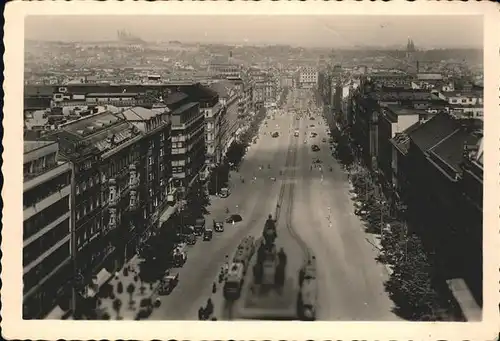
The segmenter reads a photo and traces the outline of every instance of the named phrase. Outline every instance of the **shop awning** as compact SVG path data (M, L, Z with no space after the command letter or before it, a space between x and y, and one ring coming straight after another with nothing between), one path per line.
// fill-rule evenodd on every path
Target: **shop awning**
M97 290L112 277L112 274L111 274L104 268L98 272L98 274L93 277L92 282L95 288L96 286Z
M88 298L90 298L95 297L99 290L101 286L107 282L113 275L110 273L104 268L97 273L97 274L93 276L92 281L92 283L85 288L84 296Z
M166 221L175 213L177 209L177 205L173 205L175 206L168 206L168 207L161 215L159 219L159 226L161 227L162 224Z

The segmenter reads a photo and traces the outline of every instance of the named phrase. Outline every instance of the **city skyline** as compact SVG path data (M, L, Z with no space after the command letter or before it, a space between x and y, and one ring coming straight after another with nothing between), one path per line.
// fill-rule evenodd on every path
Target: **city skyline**
M355 16L351 15L329 16L316 16L278 15L274 16L252 15L212 16L214 15L198 16L177 15L165 16L94 15L68 16L30 16L25 18L25 40L61 41L112 41L117 39L117 30L124 30L148 42L173 40L189 43L209 43L259 45L266 45L270 44L300 46L308 48L343 48L378 47L387 48L404 47L409 37L414 41L417 48L429 49L436 48L483 48L483 21L481 16L466 15L406 16Z

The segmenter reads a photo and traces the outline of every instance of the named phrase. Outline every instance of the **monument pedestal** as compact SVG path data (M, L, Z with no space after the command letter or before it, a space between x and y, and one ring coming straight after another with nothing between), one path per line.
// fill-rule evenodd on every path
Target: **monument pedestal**
M283 287L276 289L250 283L243 288L242 295L237 305L235 317L243 319L259 319L282 320L293 320L297 319L296 303L297 303L298 288L297 281L288 276Z

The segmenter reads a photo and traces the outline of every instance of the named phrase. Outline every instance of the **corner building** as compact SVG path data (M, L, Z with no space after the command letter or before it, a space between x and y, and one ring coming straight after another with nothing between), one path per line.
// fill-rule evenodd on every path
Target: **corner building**
M58 162L59 146L57 142L47 141L24 141L23 177L23 302L23 319L36 319L44 317L56 306L60 304L64 310L69 310L71 306L71 281L72 277L70 235L72 222L71 211L71 188L72 170L69 162Z

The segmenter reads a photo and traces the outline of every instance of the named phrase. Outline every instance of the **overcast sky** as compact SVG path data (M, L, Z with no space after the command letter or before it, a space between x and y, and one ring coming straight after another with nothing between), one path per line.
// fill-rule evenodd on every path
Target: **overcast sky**
M483 47L483 25L481 16L347 16L235 16L125 16L121 15L109 16L66 16L30 16L26 18L26 28L25 35L27 39L73 41L116 40L118 30L125 30L147 41L168 40L178 40L182 42L207 42L259 44L287 44L308 47L385 46L405 45L409 36L413 39L417 47L427 48L444 47Z

